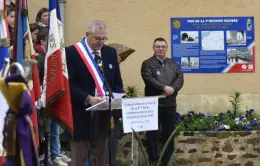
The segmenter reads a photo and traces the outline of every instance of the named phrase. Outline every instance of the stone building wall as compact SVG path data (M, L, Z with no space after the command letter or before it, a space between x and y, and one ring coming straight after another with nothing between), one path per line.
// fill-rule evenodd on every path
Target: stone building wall
M190 132L182 133L178 134L175 138L175 142L176 154L175 160L176 166L232 166L260 166L260 131L248 132L243 131L241 132L234 132L224 131L219 133L211 132Z

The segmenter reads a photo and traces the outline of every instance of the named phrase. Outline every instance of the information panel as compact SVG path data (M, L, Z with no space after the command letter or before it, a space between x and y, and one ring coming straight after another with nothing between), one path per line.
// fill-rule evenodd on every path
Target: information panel
M181 70L185 73L221 73L244 72L255 72L255 53L254 30L254 17L192 17L190 18L171 18L171 57L179 63Z

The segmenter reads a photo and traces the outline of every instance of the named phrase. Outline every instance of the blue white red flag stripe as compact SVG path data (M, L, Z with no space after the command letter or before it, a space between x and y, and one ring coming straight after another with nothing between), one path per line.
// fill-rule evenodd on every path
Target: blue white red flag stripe
M94 79L95 84L100 97L103 98L105 97L106 87L105 87L103 75L101 73L95 61L89 51L86 45L85 40L83 40L75 44L75 46L80 55L88 69L91 74L93 79Z
M25 22L26 20L22 14L23 5L23 1L20 0L18 6L19 4L19 8L17 12L18 16L17 15L18 20L17 33L17 44L16 42L17 52L16 59L18 63L23 64L24 56L24 35L27 31L27 23ZM25 23L26 25L26 26L24 25Z
M29 26L29 21L27 13L23 11L29 10L28 9L27 0L19 0L19 4L18 11L16 11L18 19L17 28L17 36L14 36L17 38L17 42L13 44L16 45L15 49L16 47L17 56L16 54L17 59L15 60L22 65L25 58L28 59L34 59L35 55L34 54L33 45L31 37L31 34ZM37 147L39 146L39 142L38 135L39 135L38 128L38 119L37 110L35 105L35 101L39 100L40 94L40 86L39 81L38 70L36 65L33 65L33 69L32 74L33 78L32 79L32 86L29 86L31 95L31 98L33 106L33 111L30 117L32 121L35 132L34 134L35 136L35 143ZM30 51L26 51L25 47L29 47Z
M0 164L1 166L4 162L3 161L3 156L5 156L3 147L2 145L3 137L4 119L6 115L6 113L8 109L9 108L6 100L2 93L0 91L0 143L1 141L0 148ZM6 12L6 1L4 0L0 0L0 13L1 11L3 15L0 15L0 40L8 40L9 38L9 34L8 27L7 18L5 18ZM8 47L4 47L0 45L0 77L5 76L7 70L2 70L2 69L4 66L4 59L7 58L8 58ZM9 67L9 63L7 64L8 66L4 69L8 69Z
M0 38L9 38L10 37L8 28L8 24L7 19L4 19L0 20Z
M47 51L45 59L45 70L43 88L43 93L42 97L44 105L52 116L53 116L67 128L68 130L73 132L73 126L72 111L70 93L68 75L66 60L65 47L63 33L63 27L60 19L59 0L49 0L49 26L48 24L49 30Z
M4 0L0 0L0 32L0 72L3 67L4 63L4 59L7 58L8 58L8 49L7 42L10 38L8 26L7 19L6 15L7 15L6 1Z

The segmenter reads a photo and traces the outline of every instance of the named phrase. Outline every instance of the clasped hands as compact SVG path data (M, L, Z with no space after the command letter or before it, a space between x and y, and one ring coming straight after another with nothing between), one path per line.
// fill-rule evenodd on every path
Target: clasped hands
M163 95L168 96L172 95L175 91L174 88L173 88L169 86L165 86L163 89Z

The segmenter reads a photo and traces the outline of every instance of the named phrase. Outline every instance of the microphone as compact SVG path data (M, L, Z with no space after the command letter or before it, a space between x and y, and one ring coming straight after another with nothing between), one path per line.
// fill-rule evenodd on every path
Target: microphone
M105 74L104 76L103 64L101 56L100 56L97 54L95 54L95 56L94 60L96 61L97 65L100 70L102 75L103 75L105 84L109 93L109 96L112 98L114 98L111 88L106 79Z
M95 55L94 61L95 60L97 64L97 65L101 71L102 73L103 71L103 66L102 59L99 55Z

